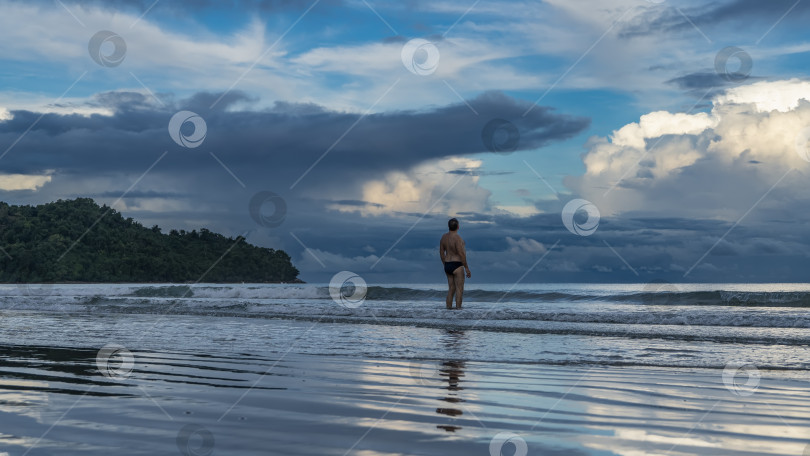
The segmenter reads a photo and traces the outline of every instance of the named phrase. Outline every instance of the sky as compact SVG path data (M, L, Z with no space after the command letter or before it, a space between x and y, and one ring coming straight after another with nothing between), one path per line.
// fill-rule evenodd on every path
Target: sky
M581 0L511 1L246 0L218 1L142 0L94 1L0 1L0 200L13 204L35 204L88 196L146 225L164 229L208 229L288 252L306 282L327 282L340 271L351 271L370 283L444 283L437 245L450 217L459 218L474 283L591 282L805 282L810 280L810 237L805 235L810 217L810 31L810 2L791 0Z

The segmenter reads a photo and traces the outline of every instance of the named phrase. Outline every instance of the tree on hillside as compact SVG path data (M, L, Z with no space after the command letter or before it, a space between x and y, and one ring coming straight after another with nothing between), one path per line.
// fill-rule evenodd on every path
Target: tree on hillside
M101 207L88 197L72 200L62 200L37 206L15 206L0 202L0 278L0 282L188 282L201 280L208 282L288 282L297 280L299 271L292 265L290 257L284 251L250 245L243 237L229 238L205 229L190 232L173 230L168 234L163 234L157 225L147 228L105 205Z

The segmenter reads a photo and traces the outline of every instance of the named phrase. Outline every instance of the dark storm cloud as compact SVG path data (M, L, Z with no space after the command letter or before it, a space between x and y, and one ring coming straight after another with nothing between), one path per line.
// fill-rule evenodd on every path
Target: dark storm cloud
M714 72L696 72L668 80L666 83L673 85L681 89L688 90L706 90L714 88L719 88L732 84Z
M665 83L678 88L695 97L709 100L718 95L724 92L727 88L737 86L738 84L723 77L714 72L695 72L665 81ZM760 77L749 76L745 78L745 83L752 83L766 78Z
M382 208L386 206L376 203L372 203L360 200L335 200L334 203L344 206L365 207L373 207Z
M515 174L513 171L483 171L475 169L457 169L453 170L447 171L447 174L461 175L482 176L495 176Z
M714 4L708 8L708 10L691 19L696 20L702 23L713 23L732 20L743 19L747 20L754 19L762 19L766 20L777 19L790 10L791 17L785 19L798 20L804 17L806 13L810 12L810 5L792 0L771 0L767 1L755 0L736 0L722 4Z
M538 107L524 117L528 104L497 92L487 93L469 101L481 115L475 116L463 102L426 111L402 111L372 114L361 118L360 114L330 111L310 104L277 103L272 109L247 111L230 109L240 104L257 101L239 92L233 92L222 98L213 110L208 108L219 98L218 94L201 93L163 108L140 93L103 93L93 100L93 104L114 110L113 116L44 114L26 111L13 111L13 119L0 123L0 143L9 145L34 125L4 159L7 172L35 173L47 168L70 174L143 171L144 160L167 149L179 157L167 159L157 171L187 175L219 169L218 162L203 158L213 152L243 180L272 180L277 187L288 188L314 164L318 163L297 184L310 194L351 186L387 171L407 169L425 160L487 152L480 135L484 124L491 118L510 119L521 132L518 150L533 150L580 133L589 125L588 119L555 113L551 108ZM207 137L200 148L184 149L172 141L167 130L169 118L180 109L198 113L207 122Z
M810 3L791 0L774 0L770 1L754 0L734 0L719 3L715 2L704 6L681 9L683 15L675 7L665 8L658 5L649 8L648 13L643 15L624 28L620 35L628 37L633 36L655 34L663 32L677 32L703 26L707 27L721 23L744 21L747 26L762 23L774 23L789 10L792 10L783 20L790 22L800 22L806 20L810 11Z
M161 192L149 190L145 191L133 190L126 193L127 198L186 198L192 195L189 194L170 192ZM86 196L93 198L117 198L122 195L123 191L105 191Z

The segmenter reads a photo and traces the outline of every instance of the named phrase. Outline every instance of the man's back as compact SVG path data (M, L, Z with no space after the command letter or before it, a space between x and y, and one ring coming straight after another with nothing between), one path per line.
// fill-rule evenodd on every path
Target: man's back
M451 231L443 235L440 241L440 246L442 250L446 252L444 259L445 262L452 261L462 261L462 254L464 251L464 242L457 232Z

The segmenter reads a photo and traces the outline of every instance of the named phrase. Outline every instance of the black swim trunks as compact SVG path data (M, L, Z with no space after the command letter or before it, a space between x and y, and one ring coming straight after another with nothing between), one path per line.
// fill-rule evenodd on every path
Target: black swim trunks
M444 269L446 274L448 275L452 275L454 271L458 268L463 266L463 263L458 261L453 261L449 262L445 262L444 265Z

